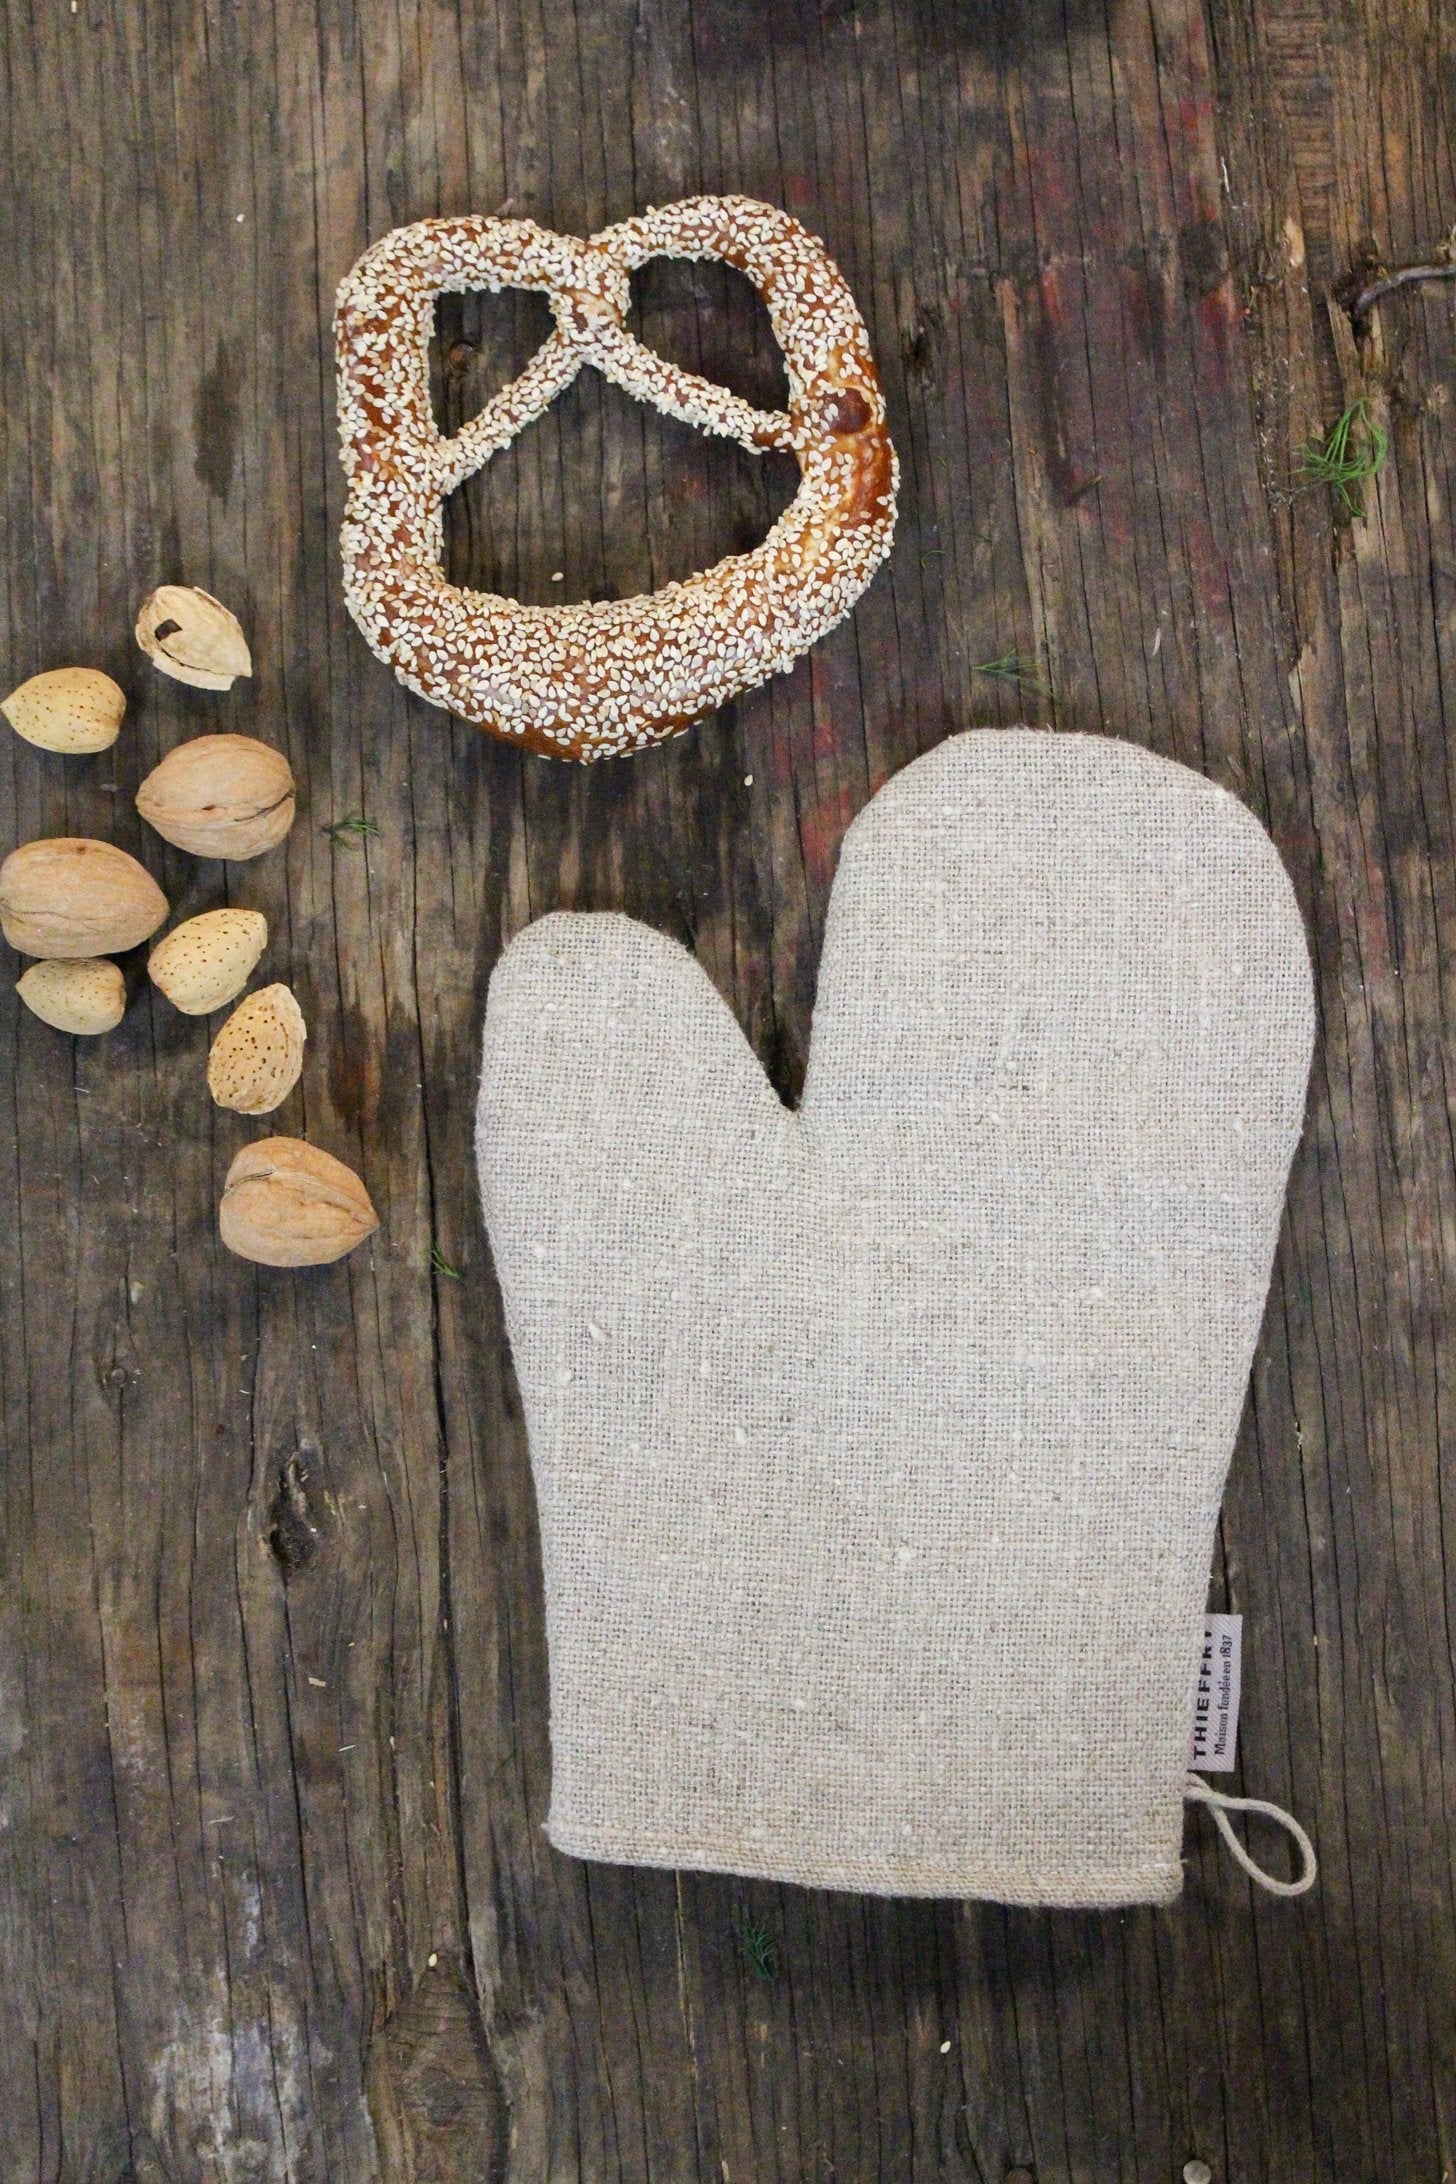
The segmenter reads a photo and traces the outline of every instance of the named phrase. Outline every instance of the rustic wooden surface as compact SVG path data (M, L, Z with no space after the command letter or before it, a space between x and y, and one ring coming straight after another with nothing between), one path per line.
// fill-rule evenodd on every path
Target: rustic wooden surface
M1451 692L1456 689L1452 284L1403 290L1358 338L1334 291L1368 265L1428 258L1456 219L1456 19L1435 0L940 0L211 0L7 0L3 116L4 678L82 658L122 677L132 716L114 755L68 763L0 738L4 837L105 832L146 857L180 908L257 904L311 1024L303 1084L277 1120L361 1166L384 1218L375 1249L296 1279L249 1270L217 1246L213 1205L245 1125L205 1098L206 1029L142 990L114 1038L70 1043L23 1014L3 980L0 1705L0 2176L94 2184L485 2179L797 2184L1171 2179L1202 2158L1219 2184L1436 2182L1456 2167L1456 1522L1439 1463L1456 1411L1451 1288L1456 1192L1445 1038L1456 1004ZM870 1900L570 1863L543 1841L549 1763L538 1557L526 1454L469 1161L475 1058L487 974L505 936L553 906L626 907L693 944L788 1095L800 1083L825 901L843 828L880 781L951 730L1031 715L1145 741L1226 782L1272 825L1309 918L1323 1013L1311 1114L1222 1529L1214 1596L1248 1618L1242 1781L1302 1813L1319 1840L1322 1885L1298 1905L1256 1898L1194 1820L1185 1900L1172 1910L1088 1917ZM334 285L367 240L421 214L507 206L577 232L695 190L741 189L788 206L827 239L868 317L905 473L896 553L855 616L795 672L651 757L582 773L523 759L407 699L349 627L340 600L328 321ZM545 600L657 583L759 533L793 480L584 380L451 510L455 571ZM301 816L284 853L227 871L147 839L129 801L140 774L180 737L222 724L280 742L301 781ZM659 265L638 283L646 337L763 399L777 368L756 305L726 276ZM243 613L259 671L226 699L162 683L129 646L134 605L160 579L201 582ZM1393 454L1361 524L1290 488L1300 441L1360 392L1390 427ZM439 403L458 419L531 347L542 315L525 300L442 313ZM1053 701L977 671L1013 649L1035 662ZM777 1976L746 1962L743 1922L766 1929ZM379 832L335 845L324 827L354 813Z

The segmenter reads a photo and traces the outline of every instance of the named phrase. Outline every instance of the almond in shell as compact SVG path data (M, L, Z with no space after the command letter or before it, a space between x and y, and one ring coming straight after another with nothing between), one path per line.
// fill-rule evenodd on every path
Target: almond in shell
M165 919L169 905L159 886L137 861L111 843L81 838L54 838L30 842L14 850L0 866L0 928L7 942L21 953L49 959L90 958L131 949L146 939Z
M135 800L142 817L170 843L196 855L234 860L250 859L277 845L287 834L294 819L294 780L286 758L277 749L242 735L222 734L195 738L175 748L142 782Z
M245 636L235 615L211 595L197 588L167 585L153 592L140 609L135 633L139 646L162 672L186 684L212 690L228 690L238 676L251 676L251 657Z
M242 1148L229 1169L219 1210L219 1230L224 1245L239 1256L270 1266L295 1267L329 1263L342 1257L376 1230L379 1220L362 1181L342 1162L296 1138L270 1138Z
M61 1031L84 1036L100 1035L115 1029L124 1015L126 1000L123 976L117 964L105 959L39 960L18 981L16 990L29 1009L44 1022Z
M24 682L0 704L0 709L21 738L40 748L70 756L100 752L116 742L125 711L125 696L116 683L100 670L70 666L41 673Z
M148 961L148 975L178 1010L191 1015L208 1014L228 1004L242 992L266 945L268 927L264 914L251 909L226 907L197 915L176 927L157 944Z
M248 996L222 1026L212 1045L206 1078L216 1104L243 1114L264 1114L276 1109L297 1083L302 1067L307 1026L295 998L287 985L273 984Z

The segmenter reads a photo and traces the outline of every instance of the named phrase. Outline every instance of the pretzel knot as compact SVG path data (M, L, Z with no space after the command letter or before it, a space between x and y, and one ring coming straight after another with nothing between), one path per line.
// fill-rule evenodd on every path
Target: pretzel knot
M742 197L688 199L579 241L525 222L476 217L430 220L394 231L362 256L339 289L336 325L340 430L348 489L342 540L346 604L372 648L415 692L538 753L588 760L635 750L672 734L794 661L849 611L889 549L898 471L863 323L844 280L820 244L787 214ZM754 450L789 449L800 464L800 490L759 547L643 597L546 609L449 585L442 571L444 498L548 408L587 363L639 401ZM786 363L789 409L768 413L650 351L625 328L631 271L656 255L721 259L743 270L762 292ZM448 440L431 416L427 367L435 300L440 292L512 287L546 294L555 328L523 372Z

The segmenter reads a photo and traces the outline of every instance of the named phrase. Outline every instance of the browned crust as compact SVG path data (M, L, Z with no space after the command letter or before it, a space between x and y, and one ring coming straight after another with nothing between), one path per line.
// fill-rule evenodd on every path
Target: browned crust
M530 751L584 761L637 749L680 732L744 689L789 665L848 611L889 548L897 472L864 328L844 282L820 245L787 215L744 199L699 199L648 214L582 243L519 222L461 219L397 230L364 256L341 288L337 321L341 432L350 490L343 535L346 601L373 649L424 697ZM750 447L791 447L801 463L800 491L761 546L663 591L603 607L536 608L447 585L436 554L442 481L466 474L544 407L586 361L641 398ZM630 268L659 253L725 258L761 287L784 349L792 396L787 414L765 414L655 356L627 336L620 320ZM429 413L422 334L436 292L469 285L541 287L551 296L558 331L521 377L472 422L464 450L439 438Z

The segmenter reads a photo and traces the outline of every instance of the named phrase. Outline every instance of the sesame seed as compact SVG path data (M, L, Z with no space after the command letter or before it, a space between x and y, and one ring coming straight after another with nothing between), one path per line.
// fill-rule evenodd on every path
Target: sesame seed
M336 318L340 429L348 495L341 535L347 605L372 648L420 696L530 748L585 760L648 747L792 663L849 611L889 549L898 472L863 324L848 288L819 243L786 214L743 198L703 198L649 212L583 242L523 222L474 217L426 221L392 232L366 252L340 288ZM754 449L791 448L801 464L800 491L758 548L644 598L544 608L449 586L441 568L443 498L548 407L587 362L639 400ZM631 271L656 255L725 258L763 289L788 370L790 410L768 414L646 350L623 327ZM436 295L480 286L533 288L548 294L556 329L524 371L448 443L435 430L428 397L428 348ZM851 394L864 409L866 424L836 435L823 420L842 418Z

